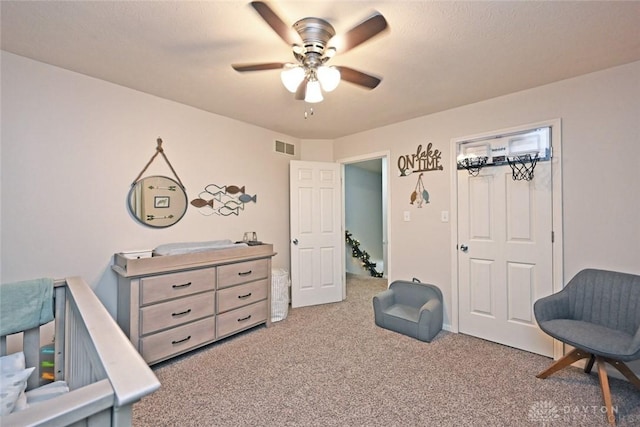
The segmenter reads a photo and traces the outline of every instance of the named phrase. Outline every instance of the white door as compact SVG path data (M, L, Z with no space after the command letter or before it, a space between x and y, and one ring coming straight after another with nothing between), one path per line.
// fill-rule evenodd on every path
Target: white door
M459 241L458 253L459 279L459 328L460 332L546 356L553 356L553 340L538 328L533 313L533 305L536 300L553 292L552 269L552 198L551 161L542 161L535 166L533 181L513 181L510 165L483 167L477 176L472 176L465 170L458 171Z
M340 164L334 163L290 161L290 236L292 295L292 307L300 307L341 301L343 297L343 270L344 266L342 249L345 245L341 223L341 183Z

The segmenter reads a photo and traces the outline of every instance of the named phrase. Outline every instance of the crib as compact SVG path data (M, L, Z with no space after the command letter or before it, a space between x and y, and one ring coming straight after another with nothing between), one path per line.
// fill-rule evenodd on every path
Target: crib
M0 423L3 427L16 426L131 426L133 404L159 388L160 384L154 374L135 349L85 281L77 276L54 282L54 292L55 366L54 375L56 380L63 380L68 384L69 392L2 417ZM22 344L26 367L36 367L27 384L27 390L37 388L41 377L40 354L40 327L23 331ZM7 336L1 336L0 341L0 355L7 355Z

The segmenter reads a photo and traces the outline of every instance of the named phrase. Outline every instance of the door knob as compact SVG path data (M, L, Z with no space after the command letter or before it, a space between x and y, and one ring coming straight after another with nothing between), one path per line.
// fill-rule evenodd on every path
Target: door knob
M466 253L468 250L468 246L463 244L460 246L460 250Z
M298 245L298 239L294 238L292 241L292 242L294 245Z

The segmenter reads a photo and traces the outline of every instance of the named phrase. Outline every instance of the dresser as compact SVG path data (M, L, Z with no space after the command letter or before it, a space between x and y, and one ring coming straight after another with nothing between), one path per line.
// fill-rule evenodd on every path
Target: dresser
M270 325L271 287L271 259L275 254L270 243L254 246L243 246L184 254L137 258L123 253L115 253L113 268L118 278L118 295L117 322L147 363L154 364L261 324Z

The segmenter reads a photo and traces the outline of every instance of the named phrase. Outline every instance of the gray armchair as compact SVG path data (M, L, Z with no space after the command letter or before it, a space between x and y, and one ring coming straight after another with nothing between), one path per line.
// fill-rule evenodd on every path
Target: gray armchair
M541 329L554 338L576 348L536 376L544 379L553 373L579 360L589 358L584 371L589 374L596 360L598 363L598 374L609 423L615 426L615 420L605 363L609 363L626 377L631 383L640 388L640 379L628 368L624 362L640 359L640 275L593 269L585 269L572 278L563 290L555 294L536 301L534 305L535 317Z
M438 333L442 329L443 319L442 294L439 288L433 285L420 283L415 278L413 282L405 281L394 281L388 289L374 296L373 301L375 324L379 326L429 343Z

